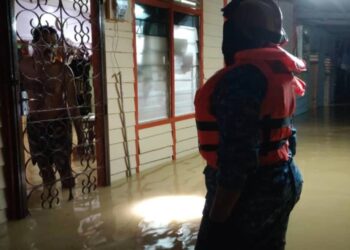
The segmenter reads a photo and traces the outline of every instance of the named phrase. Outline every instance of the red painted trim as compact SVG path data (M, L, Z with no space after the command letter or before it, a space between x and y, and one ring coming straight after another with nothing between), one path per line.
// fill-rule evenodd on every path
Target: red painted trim
M192 8L185 5L183 5L180 3L170 2L172 1L167 2L160 0L134 0L134 4L136 2L141 4L148 5L161 8L165 8L172 9L173 11L186 13L188 14L192 14L199 15L203 6L201 2L201 4L199 8Z
M186 120L190 119L195 118L195 114L186 114L188 115L184 115L176 117L174 119L175 122Z
M162 125L171 123L171 119L169 118L167 119L166 119L154 121L147 123L140 124L136 125L136 128L139 130L145 129L153 127L160 126Z
M136 0L136 1L134 0L134 3L138 2L136 3L152 6L162 8L170 8L171 4L171 3L166 2L159 0Z
M169 14L170 14L169 27L169 35L168 39L169 43L169 52L170 62L169 60L170 66L170 117L175 117L175 68L174 56L175 58L174 51L174 14L173 10L171 7Z
M199 57L200 63L200 85L202 85L204 80L203 46L204 31L203 4L202 0L199 9L196 9L171 2L165 2L161 0L132 0L133 33L134 63L135 67L134 68L135 82L134 86L135 98L135 117L136 123L135 127L136 139L136 150L137 172L139 172L139 167L140 163L139 156L140 152L139 145L139 134L140 130L168 124L170 124L172 129L173 145L173 160L176 160L176 122L195 118L194 114L181 115L176 117L175 114L175 85L174 62L174 41L173 37L174 17L174 11L191 15L195 15L199 17L199 33L200 39L199 43L200 49L200 53ZM145 123L139 124L138 115L138 103L137 70L136 47L136 34L134 8L135 3L139 3L156 7L169 9L170 18L169 27L169 43L170 52L169 50L170 62L170 92L169 96L170 108L170 118Z
M175 5L175 3L172 7L172 8L175 12L179 12L187 14L196 15L200 15L202 10L202 8L200 9L195 9L188 7L180 5Z
M194 118L195 118L195 115L193 114L186 114L188 115L184 115L171 118L155 121L147 123L136 125L136 128L139 130L141 130L154 127L177 122L187 120Z
M133 70L134 76L134 95L135 115L135 119L136 125L140 123L138 119L139 115L138 108L138 85L137 64L137 60L136 39L136 33L135 10L134 12L135 6L135 0L133 0L132 3L131 9L132 21L133 41L132 40L133 46L133 56L134 66ZM140 160L139 135L139 130L137 126L135 126L135 137L136 157L136 172L139 173Z

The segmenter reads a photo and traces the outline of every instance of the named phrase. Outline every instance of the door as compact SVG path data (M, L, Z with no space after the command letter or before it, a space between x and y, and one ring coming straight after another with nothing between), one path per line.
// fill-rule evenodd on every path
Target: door
M103 41L101 34L101 1L95 0L14 0L12 7L13 18L15 22L16 43L18 62L18 93L20 105L22 110L19 125L19 132L21 137L23 161L22 170L25 174L26 190L29 208L43 207L50 208L57 206L63 201L72 199L76 196L88 193L96 189L98 185L109 185L107 141L106 92L104 82L104 62Z

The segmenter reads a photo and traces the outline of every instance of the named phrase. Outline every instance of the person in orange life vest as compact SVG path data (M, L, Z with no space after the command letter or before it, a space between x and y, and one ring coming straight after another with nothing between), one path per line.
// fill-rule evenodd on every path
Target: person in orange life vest
M225 249L246 250L281 250L285 248L285 237L288 224L289 214L300 197L303 181L299 170L292 159L295 153L295 130L292 124L292 118L296 104L296 95L303 95L305 91L305 83L293 74L307 70L304 62L285 51L279 46L287 40L282 27L282 12L274 0L233 0L223 10L226 20L224 24L222 49L226 66L211 77L204 86L199 89L195 98L196 118L200 153L208 163L204 171L207 191L205 206L196 244L196 250L210 249L217 250Z

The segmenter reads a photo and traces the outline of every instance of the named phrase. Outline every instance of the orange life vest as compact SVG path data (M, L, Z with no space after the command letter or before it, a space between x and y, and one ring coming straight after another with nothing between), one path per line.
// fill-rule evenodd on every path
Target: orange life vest
M267 80L267 92L261 106L260 115L260 126L259 165L273 165L288 160L289 156L289 147L288 138L292 135L291 122L291 118L295 110L296 104L296 95L304 95L306 84L300 79L296 77L293 73L300 73L306 70L305 63L278 46L275 47L247 50L237 53L235 57L235 65L224 68L215 73L197 92L195 98L195 115L197 126L200 153L210 166L217 169L217 150L219 143L219 135L218 128L215 116L211 112L211 96L217 85L225 74L231 70L239 66L248 64L256 67L263 73Z

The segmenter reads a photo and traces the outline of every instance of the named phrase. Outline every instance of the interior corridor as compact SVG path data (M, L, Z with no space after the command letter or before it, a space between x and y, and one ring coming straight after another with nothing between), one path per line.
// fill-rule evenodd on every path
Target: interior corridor
M31 216L23 220L10 222L2 226L0 233L0 249L31 249L35 250L58 249L114 249L121 250L146 249L150 250L161 249L193 249L205 194L202 170L205 162L198 156L194 156L167 166L154 169L133 177L130 181L115 183L111 188L102 188L87 197L78 196L72 201L52 210L31 210ZM298 129L298 150L296 160L304 175L304 187L302 197L291 216L286 250L350 250L350 244L350 156L349 152L350 138L350 107L336 107L307 113L296 118L296 125ZM139 203L152 198L151 203Z

